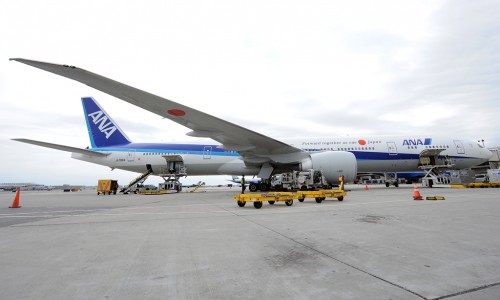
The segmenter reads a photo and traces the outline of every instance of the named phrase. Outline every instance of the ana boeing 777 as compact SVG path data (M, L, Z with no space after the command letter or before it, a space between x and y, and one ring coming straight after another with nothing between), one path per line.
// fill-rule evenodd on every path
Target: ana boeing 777
M422 153L433 154L437 164L441 163L457 169L467 168L487 161L491 155L490 151L474 141L460 138L410 135L402 136L357 137L332 137L285 140L281 141L183 105L74 66L54 64L18 58L10 59L75 80L189 128L188 136L208 138L205 142L195 142L168 144L132 142L113 120L93 98L82 98L83 107L90 137L91 146L86 149L26 139L15 140L45 147L71 152L73 158L114 168L137 172L163 176L171 174L186 175L254 175L265 180L275 173L312 169L321 170L329 183L335 184L342 175L347 182L353 181L358 173L393 172L419 171Z

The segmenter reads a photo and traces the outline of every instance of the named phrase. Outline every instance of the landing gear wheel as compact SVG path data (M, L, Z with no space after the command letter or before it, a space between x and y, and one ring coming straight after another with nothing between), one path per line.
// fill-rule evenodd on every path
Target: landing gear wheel
M240 207L244 207L246 203L245 201L237 201L238 206Z
M252 192L256 192L258 189L257 185L253 183L252 182L249 186L249 190Z
M271 205L274 205L275 203L275 201L269 201L267 202Z
M285 204L288 206L292 206L293 202L293 200L288 200L284 202L286 203Z
M260 209L262 206L262 202L260 201L256 201L254 202L254 206L256 209Z

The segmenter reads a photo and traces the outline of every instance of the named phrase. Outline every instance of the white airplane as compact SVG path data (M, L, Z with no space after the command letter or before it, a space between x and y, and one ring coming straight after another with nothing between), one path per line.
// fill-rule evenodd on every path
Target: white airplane
M434 153L437 160L435 164L449 162L457 169L463 169L483 163L489 159L491 152L475 141L449 137L415 136L410 134L406 136L364 137L333 137L298 139L280 141L183 105L76 67L17 58L10 59L75 80L180 124L191 129L187 136L211 138L204 143L196 142L168 144L148 143L133 143L103 109L91 98L82 98L83 105L92 147L85 149L25 139L15 140L45 147L71 152L73 158L119 169L162 176L174 173L182 175L244 175L267 179L273 174L295 170L320 169L329 183L335 184L342 175L346 182L352 182L358 173L391 172L405 172L420 171L419 167L421 154L425 152Z
M245 185L254 184L259 184L263 181L261 179L257 178L245 178ZM233 174L232 179L228 180L230 179L227 180L237 184L241 184L241 180L238 176L234 176Z

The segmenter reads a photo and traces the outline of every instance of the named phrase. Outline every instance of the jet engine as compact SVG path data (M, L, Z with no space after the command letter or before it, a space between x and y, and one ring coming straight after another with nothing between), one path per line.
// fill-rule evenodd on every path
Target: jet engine
M307 170L309 169L320 170L330 184L334 183L338 183L338 179L340 176L344 176L344 182L353 182L357 174L357 162L354 154L343 151L331 151L327 152L311 153L309 158L305 159L301 162L301 170Z

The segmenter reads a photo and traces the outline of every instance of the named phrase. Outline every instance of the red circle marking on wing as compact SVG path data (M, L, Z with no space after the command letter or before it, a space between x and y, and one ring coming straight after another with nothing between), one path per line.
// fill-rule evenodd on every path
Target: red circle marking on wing
M168 110L167 113L171 115L181 117L179 116L184 116L186 114L185 111L177 109L171 109L173 110Z

